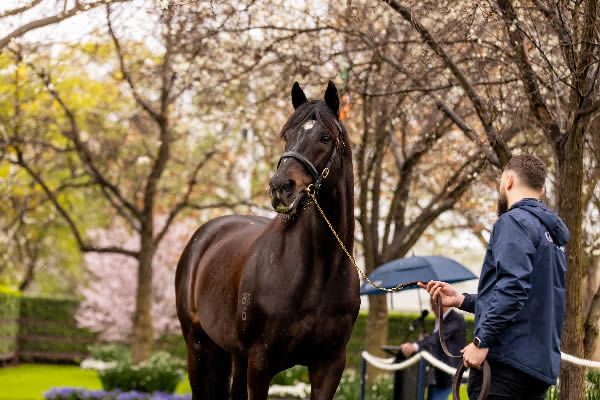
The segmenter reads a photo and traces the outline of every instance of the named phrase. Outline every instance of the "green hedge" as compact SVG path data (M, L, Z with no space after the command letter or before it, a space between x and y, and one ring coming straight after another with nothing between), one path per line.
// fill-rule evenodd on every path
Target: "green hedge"
M81 300L73 298L60 298L24 296L21 301L21 305L19 337L19 357L26 360L36 359L47 360L79 361L88 354L87 349L88 345L96 341L97 335L86 329L78 328L74 316Z
M0 360L4 360L13 358L17 351L17 338L19 327L19 319L21 299L21 295L19 291L14 290L4 287L0 287Z

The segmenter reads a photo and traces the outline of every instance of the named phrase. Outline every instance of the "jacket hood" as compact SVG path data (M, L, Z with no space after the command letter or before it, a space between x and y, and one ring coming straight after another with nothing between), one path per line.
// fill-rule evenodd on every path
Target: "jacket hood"
M563 246L569 241L569 232L563 220L549 208L544 204L535 199L529 198L525 198L515 203L511 208L519 208L527 211L534 215L545 225L553 240L558 246Z

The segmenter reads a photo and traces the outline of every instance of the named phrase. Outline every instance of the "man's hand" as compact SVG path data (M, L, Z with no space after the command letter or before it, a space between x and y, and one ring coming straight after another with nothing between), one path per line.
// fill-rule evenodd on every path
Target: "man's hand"
M480 369L483 362L486 358L488 353L489 348L480 348L476 347L472 342L460 351L463 355L463 361L466 368L474 367Z
M460 306L464 300L464 295L460 294L447 283L439 281L429 281L427 285L421 283L417 283L419 287L426 289L433 299L433 303L437 305L437 298L438 294L441 295L442 301L442 305L445 307L460 307Z
M414 345L411 343L405 343L401 345L401 350L405 357L407 357L412 354L415 353L416 349Z

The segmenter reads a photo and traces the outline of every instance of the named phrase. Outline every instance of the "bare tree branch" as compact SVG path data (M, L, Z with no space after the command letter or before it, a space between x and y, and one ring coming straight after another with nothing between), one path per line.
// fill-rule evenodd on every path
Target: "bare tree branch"
M137 258L139 252L137 252L114 246L104 247L95 247L85 242L75 222L67 210L61 205L53 191L48 186L41 176L41 175L34 171L24 159L22 151L17 147L15 147L17 158L17 164L21 166L40 186L48 198L68 225L78 244L81 251L86 252L113 253L117 253Z
M111 13L110 4L106 4L106 14L108 29L114 43L119 62L121 73L128 84L131 90L135 100L156 122L161 123L161 117L147 102L142 99L137 90L130 74L125 66L124 58L120 43L113 29L110 14Z
M95 164L93 157L87 146L81 139L80 134L75 115L71 109L66 104L58 92L54 88L49 75L37 69L33 64L28 64L42 80L48 91L59 104L65 113L69 121L70 129L68 133L60 129L61 133L67 138L72 141L75 146L78 155L83 162L90 171L92 175L98 184L107 188L132 215L139 217L140 212L134 204L130 202L122 195L118 186L108 180L106 176L102 174ZM107 199L112 202L111 198Z
M21 7L5 10L4 12L0 13L0 19L3 18L10 16L16 15L24 12L34 7L39 4L43 0L34 0L27 4Z
M471 102L488 137L488 141L498 156L501 165L505 165L510 158L510 151L506 145L495 131L489 111L481 98L477 93L469 80L463 72L446 52L442 46L433 36L426 27L417 20L410 9L405 7L395 0L382 0L386 3L414 27L424 41L440 58L460 83Z
M516 58L517 64L532 113L543 128L545 133L554 144L556 146L564 140L564 136L542 97L538 83L538 79L537 75L534 71L526 51L523 36L523 32L519 29L515 29L518 23L516 13L510 0L498 0L497 2L502 13L505 25L506 32L509 37L510 44Z
M30 31L62 21L75 15L81 11L86 11L102 5L106 4L106 0L102 0L89 3L80 3L78 0L73 7L58 14L51 16L35 20L21 26L2 38L0 38L0 50L2 50L11 40L19 37ZM129 0L112 0L112 3L128 1Z

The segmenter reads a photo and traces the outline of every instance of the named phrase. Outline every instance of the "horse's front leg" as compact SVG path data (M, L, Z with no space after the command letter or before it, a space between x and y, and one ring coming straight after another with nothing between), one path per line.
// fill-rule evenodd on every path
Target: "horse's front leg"
M344 347L343 349L333 355L329 359L316 360L308 366L311 386L311 400L331 400L336 392L344 370L346 361L346 351Z
M267 400L268 396L269 384L274 375L270 372L269 367L268 358L262 346L253 346L249 352L247 376L248 400Z

